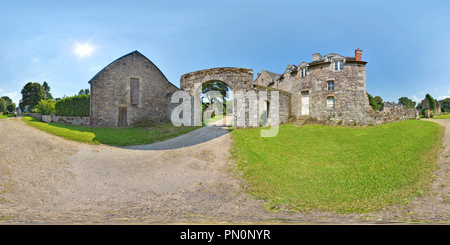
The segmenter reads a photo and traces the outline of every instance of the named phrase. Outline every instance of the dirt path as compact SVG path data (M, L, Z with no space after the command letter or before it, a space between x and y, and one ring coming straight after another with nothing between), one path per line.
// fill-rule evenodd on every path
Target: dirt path
M228 130L215 126L202 128L172 140L146 146L120 148L101 145L95 146L65 140L40 131L28 126L18 118L0 119L0 219L7 223L144 223L231 222L235 223L274 222L356 223L363 222L387 222L417 219L437 221L450 219L450 211L445 196L450 194L450 186L448 172L450 144L449 120L438 122L446 125L446 136L442 153L439 159L441 170L438 174L439 178L432 186L440 193L430 198L416 200L411 206L393 211L389 210L374 214L361 215L357 214L341 215L326 213L295 214L266 212L261 207L262 201L252 200L240 187L239 182L228 169L233 165L228 158L231 141Z

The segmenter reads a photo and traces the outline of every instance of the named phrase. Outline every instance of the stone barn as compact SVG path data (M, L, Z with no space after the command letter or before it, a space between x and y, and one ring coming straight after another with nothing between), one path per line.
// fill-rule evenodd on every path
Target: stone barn
M98 127L126 127L131 125L137 120L144 117L151 118L158 122L170 117L167 110L167 97L178 89L175 85L171 84L165 76L154 63L147 58L138 51L134 51L114 61L104 68L89 81L91 94L90 112L91 122L91 126Z

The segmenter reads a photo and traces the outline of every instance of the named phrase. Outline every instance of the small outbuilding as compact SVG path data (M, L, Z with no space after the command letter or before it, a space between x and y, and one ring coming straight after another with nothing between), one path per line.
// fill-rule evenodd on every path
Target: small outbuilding
M155 64L139 52L135 51L114 61L104 68L89 81L91 94L90 108L91 126L98 127L126 127L131 125L137 120L141 118L150 118L158 122L170 117L168 114L167 106L168 96L179 89L168 80Z

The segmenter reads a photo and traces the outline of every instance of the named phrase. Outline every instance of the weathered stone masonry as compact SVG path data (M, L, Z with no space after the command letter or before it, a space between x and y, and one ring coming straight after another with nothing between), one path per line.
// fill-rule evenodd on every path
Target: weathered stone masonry
M179 89L169 82L163 74L152 62L139 52L135 51L120 58L108 65L89 81L91 94L91 126L126 127L142 117L149 117L157 121L162 121L168 117L166 95Z
M418 118L417 111L413 109L404 109L401 105L381 111L375 111L370 107L366 93L366 62L361 60L362 50L356 49L354 57L347 57L332 53L322 57L319 53L313 54L312 62L302 62L298 66L288 65L284 73L280 74L263 70L253 82L253 70L244 68L224 67L201 70L182 75L180 79L180 89L169 82L161 71L148 59L137 50L118 59L107 66L89 81L91 85L91 111L90 122L91 126L126 127L142 117L149 117L157 121L161 121L170 118L172 110L180 104L171 102L171 95L177 91L185 91L190 94L192 102L192 110L195 108L193 98L199 98L199 88L203 84L215 81L220 81L226 83L234 93L241 92L247 95L255 94L258 105L251 107L248 99L244 102L233 99L233 126L238 127L236 122L245 120L245 127L258 126L264 112L268 114L269 118L275 118L270 106L275 104L279 113L278 124L284 123L291 119L306 117L336 125L366 125ZM198 125L201 115L192 112L192 125ZM262 106L259 95L261 91L266 93L268 103ZM278 103L274 103L271 92L276 90L279 96ZM241 111L235 109L245 104L245 110Z
M312 118L321 122L326 122L330 124L349 125L359 125L380 124L384 122L392 121L392 112L374 112L370 106L366 92L366 66L367 62L361 60L363 50L357 49L354 57L347 57L332 53L328 54L323 57L318 53L312 55L313 59L311 62L302 62L299 66L292 65L288 65L285 72L277 76L273 79L269 81L267 86L280 89L288 92L292 94L291 107L291 117L295 118L306 117ZM417 118L415 111L405 109L400 107L395 108L397 120L413 119ZM268 75L263 76L265 73L272 74L271 79L275 73L268 73L263 70L260 76L255 80L255 84L262 84L262 79L267 80Z

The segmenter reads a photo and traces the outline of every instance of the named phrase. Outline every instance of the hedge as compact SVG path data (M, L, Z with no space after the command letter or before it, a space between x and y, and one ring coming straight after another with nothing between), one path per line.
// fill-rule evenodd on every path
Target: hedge
M69 97L56 101L55 110L55 114L58 116L69 116L86 117L90 116L90 95L74 95L76 96Z

